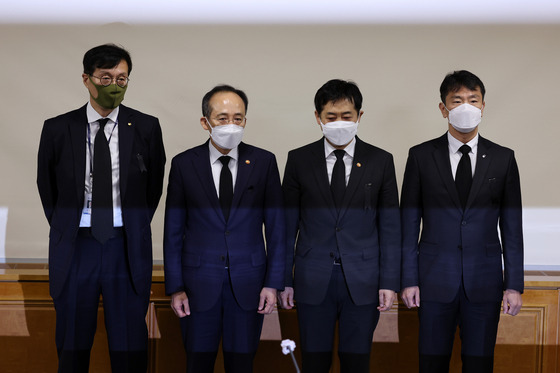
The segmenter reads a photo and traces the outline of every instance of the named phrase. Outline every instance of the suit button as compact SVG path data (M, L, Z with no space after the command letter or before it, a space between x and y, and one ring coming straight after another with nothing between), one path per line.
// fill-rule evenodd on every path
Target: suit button
M223 261L225 261L225 257L223 254L221 257L220 255L220 260Z
M466 221L462 221L461 225L466 226L467 224L467 222Z
M336 231L339 232L342 230L341 228L337 227L336 226Z
M462 250L463 249L462 245L459 245L457 246L459 250Z
M225 234L227 237L230 233L230 231L225 231Z
M330 252L329 256L332 258L334 258L334 256L335 256L333 252Z

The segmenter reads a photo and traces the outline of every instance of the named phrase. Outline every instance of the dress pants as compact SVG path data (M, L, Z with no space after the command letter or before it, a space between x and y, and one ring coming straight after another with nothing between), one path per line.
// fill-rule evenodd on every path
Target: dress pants
M90 351L92 346L97 325L97 317L100 295L102 295L112 372L147 372L147 344L148 336L145 318L149 302L149 292L137 295L133 288L129 275L124 237L122 228L115 228L113 237L103 244L92 238L90 228L80 228L76 241L76 245L71 270L62 294L54 300L56 315L56 342L59 359L59 372L83 373L89 370Z
M258 303L252 310L244 310L238 304L233 293L229 275L229 270L225 268L221 295L214 306L210 309L205 311L194 311L191 302L191 314L180 319L184 345L187 357L187 373L213 373L218 348L221 339L224 358L225 373L251 373L253 369L253 361L259 344L264 315L257 313Z
M297 304L297 312L300 332L303 373L328 373L331 367L333 343L334 338L336 321L339 321L339 347L338 351L342 373L369 373L369 364L373 333L379 319L379 312L376 304L358 306L353 303L348 290L341 265L334 265L326 297L321 304L315 305L307 304L300 300Z
M455 299L449 303L422 301L421 306L418 310L420 328L419 335L419 349L420 373L449 373L449 363L453 346L455 332L458 325L460 330L463 373L491 373L493 369L493 359L500 313L500 302L472 303L467 298L462 285L461 285Z

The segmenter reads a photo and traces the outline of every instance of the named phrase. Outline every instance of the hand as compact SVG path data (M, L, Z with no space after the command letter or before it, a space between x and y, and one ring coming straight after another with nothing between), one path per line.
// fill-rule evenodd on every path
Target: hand
M401 293L401 297L406 307L411 308L416 307L420 307L420 294L419 287L417 286L413 286L411 287L406 287Z
M380 289L379 292L379 306L376 308L380 311L385 311L391 309L392 306L395 299L396 295L395 291L386 289Z
M261 291L260 295L260 299L258 309L258 313L263 314L269 314L273 312L276 302L277 290L273 288L264 287Z
M182 292L177 292L172 294L171 299L171 307L176 315L181 318L190 315L190 310L188 297L184 291L180 291Z
M279 292L278 301L283 309L292 309L294 306L294 291L293 287L285 287L284 291Z
M508 314L514 316L518 314L521 308L522 304L522 298L520 292L512 289L506 289L503 296L503 313Z

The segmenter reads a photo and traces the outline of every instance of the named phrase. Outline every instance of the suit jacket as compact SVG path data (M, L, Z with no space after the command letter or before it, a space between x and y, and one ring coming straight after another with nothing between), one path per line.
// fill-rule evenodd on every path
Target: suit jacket
M50 226L49 245L49 271L50 293L53 298L58 297L64 285L71 266L79 224L84 203L84 191L86 163L86 134L88 122L85 105L78 109L45 121L42 131L38 154L37 184L45 214ZM121 104L118 117L120 177L120 189L123 221L131 277L135 290L140 293L148 292L151 285L152 263L151 221L159 201L162 191L165 157L161 130L158 119L122 105Z
M452 175L449 157L447 134L441 137L416 146L410 149L403 182L401 203L402 213L403 251L402 287L419 286L422 300L428 301L449 302L455 297L462 280L468 299L474 302L501 301L504 289L523 291L523 247L521 198L519 174L513 151L479 137L476 166L472 185L466 206L463 212ZM421 223L422 233L418 242ZM504 270L502 274L502 255Z
M238 169L230 215L227 223L222 212L212 176L209 154L209 144L207 142L173 157L170 173L165 214L164 253L166 292L170 294L184 290L189 298L189 306L196 311L205 311L214 305L221 294L226 262L229 257L229 269L231 284L238 304L245 310L254 310L258 307L260 292L263 287L283 289L283 276L285 264L285 226L282 195L277 164L273 153L242 143L238 147ZM263 223L265 228L266 244L263 235Z
M287 266L285 276L286 286L294 286L295 300L310 304L320 304L326 295L336 253L338 248L347 285L353 301L358 305L378 303L378 289L399 290L400 278L400 219L398 207L398 196L393 159L389 153L356 138L355 152L350 176L340 213L336 210L330 188L327 171L323 139L289 152L283 183L287 220ZM292 280L292 263L295 267Z

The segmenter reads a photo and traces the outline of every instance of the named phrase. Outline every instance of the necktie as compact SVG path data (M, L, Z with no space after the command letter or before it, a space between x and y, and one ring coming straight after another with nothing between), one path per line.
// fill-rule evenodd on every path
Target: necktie
M221 156L219 159L223 166L220 174L219 193L219 199L222 210L226 221L228 220L233 197L233 186L232 175L228 165L231 157L227 156Z
M93 175L92 198L91 225L92 236L97 239L100 243L104 244L113 235L113 209L112 186L112 175L111 156L108 142L104 132L104 128L108 120L108 118L98 120L100 127L95 138L94 143Z
M471 149L468 145L464 145L459 148L459 151L463 154L458 164L456 173L455 182L456 186L463 209L465 208L469 193L471 188L472 182L472 171L471 162L470 158L469 153Z
M334 152L337 159L333 168L331 180L331 191L337 210L339 210L342 204L346 187L346 178L345 165L343 159L345 151L337 148Z

